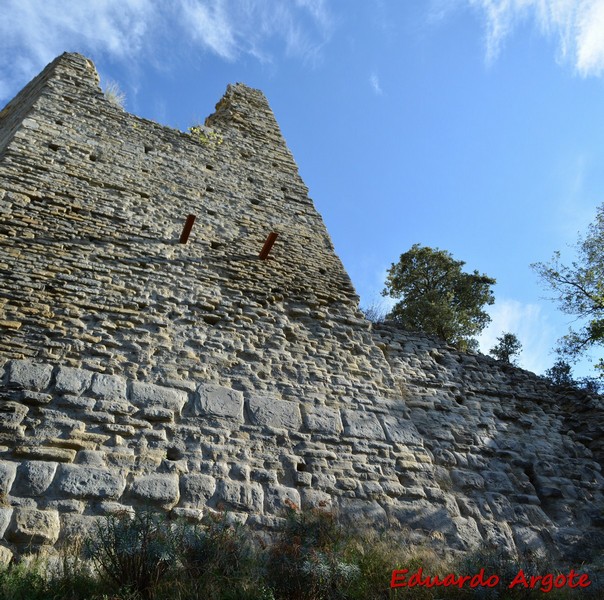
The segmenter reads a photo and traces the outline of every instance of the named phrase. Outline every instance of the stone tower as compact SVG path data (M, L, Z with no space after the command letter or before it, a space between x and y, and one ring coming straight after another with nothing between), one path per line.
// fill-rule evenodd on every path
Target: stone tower
M263 94L241 84L231 85L206 123L188 134L130 115L104 98L93 63L78 54L64 54L47 66L0 114L0 375L0 491L7 499L0 511L0 532L8 550L53 543L89 528L98 517L149 505L195 521L209 511L228 509L235 518L263 528L275 527L287 505L331 508L372 523L402 523L421 534L437 530L452 549L465 550L484 544L559 552L566 557L601 540L602 479L600 475L602 410L597 398L585 400L589 418L573 416L542 380L521 370L505 368L486 357L460 354L434 340L369 325L358 311L358 300ZM178 242L188 214L197 217L187 244ZM258 256L270 233L279 235L266 260Z

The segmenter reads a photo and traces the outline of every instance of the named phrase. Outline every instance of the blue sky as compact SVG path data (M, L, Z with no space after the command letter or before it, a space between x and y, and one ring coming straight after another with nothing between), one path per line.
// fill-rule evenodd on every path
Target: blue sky
M239 81L264 90L318 210L322 213L337 250L365 305L380 300L387 267L415 243L446 249L457 259L497 279L491 325L480 339L485 353L504 330L516 333L524 346L520 364L540 374L554 362L553 347L574 319L560 313L528 265L549 259L558 248L569 263L577 236L594 219L596 207L604 201L604 0L105 0L93 1L43 0L0 0L0 105L6 102L54 57L64 51L79 51L94 60L104 85L114 80L126 94L126 110L182 130L210 114L229 83ZM578 364L576 375L589 374L589 363Z

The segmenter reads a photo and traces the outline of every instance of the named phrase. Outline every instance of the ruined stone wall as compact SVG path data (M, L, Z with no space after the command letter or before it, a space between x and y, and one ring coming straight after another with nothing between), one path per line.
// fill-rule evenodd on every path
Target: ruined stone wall
M93 65L78 54L61 55L0 113L0 415L0 533L12 551L68 539L104 515L151 505L192 520L219 509L263 528L275 526L286 504L332 507L355 519L364 516L374 523L401 523L422 535L440 535L452 549L465 550L484 543L555 550L569 557L578 543L595 547L603 504L598 448L602 411L597 402L573 424L541 379L476 356L459 354L431 340L372 326L358 313L358 299L307 192L263 94L242 85L230 86L200 132L190 135L127 114L104 98ZM187 214L198 216L188 244L177 243ZM271 230L280 234L268 261L257 255Z

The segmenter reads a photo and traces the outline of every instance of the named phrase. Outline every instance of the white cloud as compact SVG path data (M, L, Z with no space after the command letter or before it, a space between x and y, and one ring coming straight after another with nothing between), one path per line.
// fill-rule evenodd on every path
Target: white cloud
M156 62L180 41L229 61L248 55L265 62L271 61L275 52L282 52L289 57L310 61L316 60L333 30L332 20L325 0L183 0L160 3L153 0L96 0L92 2L66 2L62 0L2 0L0 23L0 100L6 100L56 56L64 51L76 51L97 57L102 54L131 65L146 59Z
M497 301L489 311L492 321L479 338L480 348L483 353L487 354L492 347L496 345L498 337L505 333L510 332L515 334L521 342L523 347L519 360L519 365L528 370L538 373L542 373L553 364L555 359L552 355L552 349L557 341L557 336L547 317L538 304L524 304L515 300L505 299Z
M381 87L379 78L377 74L376 73L372 73L369 78L369 82L374 92L378 95L382 95L383 91Z
M433 0L436 7L431 16L437 15L441 17L453 8L471 6L484 18L486 34L486 57L488 62L495 60L501 51L506 39L520 23L531 21L544 36L557 38L559 59L563 61L570 61L581 76L599 76L604 70L604 0Z

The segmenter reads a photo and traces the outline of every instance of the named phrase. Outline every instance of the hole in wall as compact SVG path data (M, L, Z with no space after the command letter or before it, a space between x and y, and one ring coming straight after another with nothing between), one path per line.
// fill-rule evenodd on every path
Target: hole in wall
M49 143L48 146L51 150L56 151L58 151L60 147L59 145L53 143Z
M210 193L213 193L215 191L214 188L208 186L207 188L206 186L206 191Z
M182 459L184 455L181 449L175 446L172 446L167 448L167 453L166 455L168 460L174 461Z
M54 122L58 125L62 126L64 122L62 121L64 120L59 120L61 119L57 120Z
M148 145L144 145L144 152L147 154L153 151L155 149L152 146Z
M258 205L260 204L260 200L255 198L254 198L250 200L252 205Z
M324 275L328 272L327 271L326 269L321 267L320 269L319 267L319 273L323 275Z
M296 471L301 472L305 472L306 468L306 465L303 463L298 463L296 466Z
M215 216L217 214L215 210L211 209L207 209L207 214L211 216Z
M212 170L214 169L213 165L207 164L206 167L207 170Z
M212 249L218 249L222 247L224 245L220 242L216 241L212 241L211 240L210 245Z
M97 161L97 156L93 154L92 154L90 155L89 156L89 160L95 162Z

